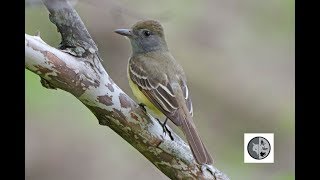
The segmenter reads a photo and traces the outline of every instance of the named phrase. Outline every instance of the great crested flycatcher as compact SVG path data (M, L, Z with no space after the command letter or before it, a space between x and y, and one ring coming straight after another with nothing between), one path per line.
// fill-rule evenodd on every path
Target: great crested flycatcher
M192 118L193 114L193 110L192 103L187 85L187 82L185 74L182 68L173 57L169 51L165 40L163 28L160 23L154 20L146 20L144 21L140 21L133 25L131 29L118 29L114 32L129 38L132 46L132 54L129 59L128 68L128 77L130 86L137 99L158 115L164 115L172 121L176 125L181 128L184 133L191 148L191 150L196 160L200 164L211 164L214 162L200 138L195 126Z

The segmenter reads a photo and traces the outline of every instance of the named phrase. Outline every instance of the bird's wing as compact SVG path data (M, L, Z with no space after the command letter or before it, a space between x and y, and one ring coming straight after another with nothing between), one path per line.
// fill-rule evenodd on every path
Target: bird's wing
M177 110L179 107L177 99L169 82L168 78L165 73L161 74L162 75L155 76L146 69L141 61L137 60L130 60L128 72L129 72L129 76L134 83L138 86L140 90L148 99L151 102L167 117L173 121L177 126L181 125L181 118L176 117L180 115ZM188 88L185 81L181 81L180 85L184 95L186 105L192 117L193 113L192 103ZM136 56L132 58L137 58Z
M180 84L183 94L184 97L186 102L187 107L192 118L193 114L193 107L191 99L187 85L185 80L182 80Z

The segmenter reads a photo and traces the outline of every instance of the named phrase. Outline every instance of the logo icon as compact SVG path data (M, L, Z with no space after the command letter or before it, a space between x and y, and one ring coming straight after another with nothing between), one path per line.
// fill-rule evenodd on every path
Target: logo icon
M265 138L261 137L255 137L249 141L247 148L249 154L252 158L260 160L265 158L269 155L270 151L270 145L269 141Z
M244 162L247 163L273 163L274 161L273 143L274 139L274 134L272 133L245 133L244 136Z

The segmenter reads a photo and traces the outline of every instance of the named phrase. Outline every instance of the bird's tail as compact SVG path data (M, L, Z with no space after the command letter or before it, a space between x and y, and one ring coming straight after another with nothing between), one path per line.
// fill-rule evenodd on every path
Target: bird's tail
M185 103L182 103L180 109L179 117L180 119L182 131L183 131L185 135L192 152L194 157L199 164L213 164L213 160L211 156L208 152L199 135L195 126L192 118L190 113L189 112ZM184 97L176 97L180 99L179 102L184 102ZM176 93L180 95L182 94L180 93Z
M184 119L182 124L181 127L185 135L192 152L196 160L199 164L212 164L213 162L213 160L211 156L208 152L199 135L193 122L188 119Z

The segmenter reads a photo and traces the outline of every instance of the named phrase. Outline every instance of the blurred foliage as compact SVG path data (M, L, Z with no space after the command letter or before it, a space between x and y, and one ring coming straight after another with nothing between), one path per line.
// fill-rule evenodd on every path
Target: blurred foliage
M172 53L182 66L186 72L194 106L195 122L205 143L215 159L215 165L233 179L266 179L285 180L294 179L294 142L294 1L290 0L277 1L245 0L241 1L233 0L224 1L208 0L147 1L143 0L132 1L126 0L117 1L113 0L82 0L77 3L75 7L98 46L106 69L115 82L133 98L127 82L126 65L131 50L128 41L112 32L115 28L127 28L140 19L159 19L164 27L168 45ZM100 126L94 115L73 96L60 90L49 90L42 87L38 76L26 70L26 179L97 179L128 179L134 177L138 179L168 179L132 147L107 127ZM243 164L243 136L244 132L275 132L275 164ZM42 5L30 6L26 3L26 16L25 33L33 35L39 30L44 41L56 48L61 40L56 28L48 19L48 12Z

